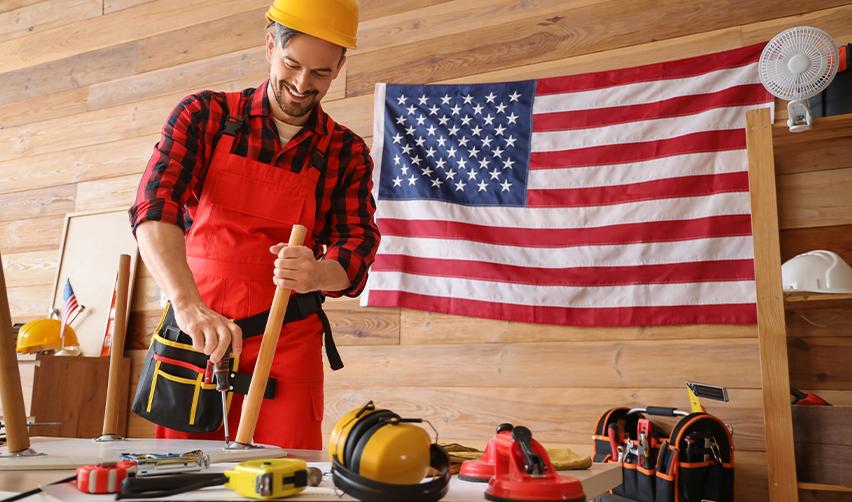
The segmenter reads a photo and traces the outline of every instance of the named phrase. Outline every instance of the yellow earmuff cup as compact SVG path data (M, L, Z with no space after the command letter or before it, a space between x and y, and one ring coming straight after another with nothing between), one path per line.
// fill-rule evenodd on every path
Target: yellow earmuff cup
M338 420L333 429L330 437L328 446L330 459L335 460L345 465L346 461L344 458L344 450L348 436L351 431L355 426L359 422L365 417L380 410L375 409L371 404L364 407L354 409L346 414ZM355 418L360 413L362 414Z
M383 424L365 440L359 455L355 455L358 459L357 472L366 478L390 484L413 484L418 483L427 475L430 464L430 439L428 433L420 427L404 423L399 424Z

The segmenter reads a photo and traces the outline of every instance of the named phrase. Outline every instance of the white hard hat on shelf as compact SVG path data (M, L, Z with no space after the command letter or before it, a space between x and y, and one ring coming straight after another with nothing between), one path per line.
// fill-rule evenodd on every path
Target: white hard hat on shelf
M852 293L852 268L836 253L826 250L815 250L798 255L785 262L782 266L782 282L783 290L788 292L795 291L829 293Z

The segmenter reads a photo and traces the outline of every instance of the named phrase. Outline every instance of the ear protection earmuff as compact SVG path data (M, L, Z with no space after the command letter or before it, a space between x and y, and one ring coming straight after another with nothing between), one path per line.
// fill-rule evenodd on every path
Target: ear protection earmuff
M336 487L353 497L366 502L402 501L421 502L434 502L446 495L450 479L450 462L447 453L430 439L428 434L423 428L411 424L423 422L418 418L402 418L391 410L379 409L371 402L346 414L335 424L329 443L333 480ZM421 482L428 472L430 466L439 472L438 476L427 482Z

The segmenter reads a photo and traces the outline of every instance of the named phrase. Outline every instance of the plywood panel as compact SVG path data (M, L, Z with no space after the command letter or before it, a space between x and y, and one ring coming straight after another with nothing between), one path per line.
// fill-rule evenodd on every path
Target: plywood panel
M852 265L852 224L842 225L806 228L787 229L780 232L781 258L783 262L801 253L817 249L826 249L836 252Z
M86 103L87 89L82 88L56 92L35 99L28 98L5 104L0 105L0 128L6 128L85 112L87 108Z
M839 5L846 2L807 1L780 3L770 0L729 3L707 2L699 0L683 1L647 1L628 2L611 1L573 8L569 4L561 11L529 18L523 22L513 22L481 28L475 25L463 33L433 38L429 42L429 51L423 51L419 42L393 47L379 52L353 55L350 61L350 79L347 86L348 96L370 93L375 82L430 82L514 66L518 60L527 63L545 61L643 43L649 40L666 39L792 15ZM668 19L678 19L678 23L669 23Z
M735 388L757 388L760 384L757 341L748 339L727 339L723 340L684 340L659 342L627 341L502 344L469 344L462 349L457 345L411 345L368 347L342 347L340 353L347 366L344 371L326 375L327 385L337 387L381 386L391 381L401 386L466 386L499 387L517 385L522 382L524 386L591 387L630 387L648 385L659 387L681 387L685 379L710 382ZM683 362L688 360L695 362L686 368Z
M655 340L678 339L744 338L756 338L756 329L754 325L698 325L610 328L595 328L509 322L433 313L407 309L401 309L401 344L455 344L488 343L554 342L608 340ZM373 307L365 309L371 311Z
M2 263L7 287L26 286L52 284L58 263L59 253L55 250L47 250L23 253L7 254L2 254Z
M432 5L446 4L449 0L396 0L392 1L382 0L358 0L360 18L361 22L368 21L372 19L379 18L426 7Z
M791 385L803 389L828 389L837 390L852 389L852 367L848 364L852 359L852 339L842 333L837 334L841 336L802 338L789 338L788 343L789 364Z
M37 217L56 215L62 215L73 210L76 190L76 186L72 184L0 195L0 221L9 221Z
M46 0L0 0L0 12L7 12L13 10L19 9L26 6L35 4Z
M849 189L852 184L852 168L819 171L777 176L778 189L779 223L781 229L842 225L852 224L852 199Z
M76 22L63 27L32 34L0 43L0 52L10 56L0 61L0 73L58 60L74 55L125 43L156 34L186 28L197 24L215 20L268 3L268 0L187 0L183 2L173 2L169 0L159 0L126 9L114 14Z
M385 386L366 389L350 388L332 388L326 394L324 432L330 433L338 417L372 399L378 406L389 409L406 417L422 417L433 423L441 436L451 435L456 437L481 438L483 442L492 435L497 425L506 422L530 426L539 441L559 443L578 443L588 440L599 417L608 409L616 406L641 407L650 405L677 406L689 410L685 387L680 389L633 388L625 389L599 389L540 387L536 388L520 387L487 388L469 387L397 387ZM744 389L731 392L731 402L724 404L707 401L708 411L734 426L737 450L763 450L763 424L760 415L762 399L759 389ZM661 424L673 421L660 419Z
M50 249L58 249L64 220L63 216L49 216L24 220L0 222L0 248L5 253L14 253Z
M0 42L23 36L27 34L60 26L75 21L102 15L102 0L64 0L59 7L55 2L46 1L3 12L0 12Z
M82 182L134 173L141 175L153 151L154 144L159 140L159 133L155 133L123 140L82 147L76 147L69 151L52 152L22 159L14 158L0 162L0 193L36 189L40 187L49 187L67 183Z
M103 9L104 15L108 14L139 5L153 1L154 0L103 0Z
M800 312L794 311L788 312L786 316L788 339L803 338L807 339L817 337L830 337L845 333L852 333L852 309L815 309Z
M787 174L819 170L846 168L852 167L852 138L846 137L825 141L809 143L805 149L797 146L775 150L776 174Z

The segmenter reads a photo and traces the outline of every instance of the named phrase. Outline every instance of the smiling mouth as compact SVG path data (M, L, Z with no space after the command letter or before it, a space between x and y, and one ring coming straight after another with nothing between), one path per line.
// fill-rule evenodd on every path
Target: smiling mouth
M304 99L316 94L316 91L310 91L303 94L298 92L288 83L282 81L282 85L291 96L297 99Z

